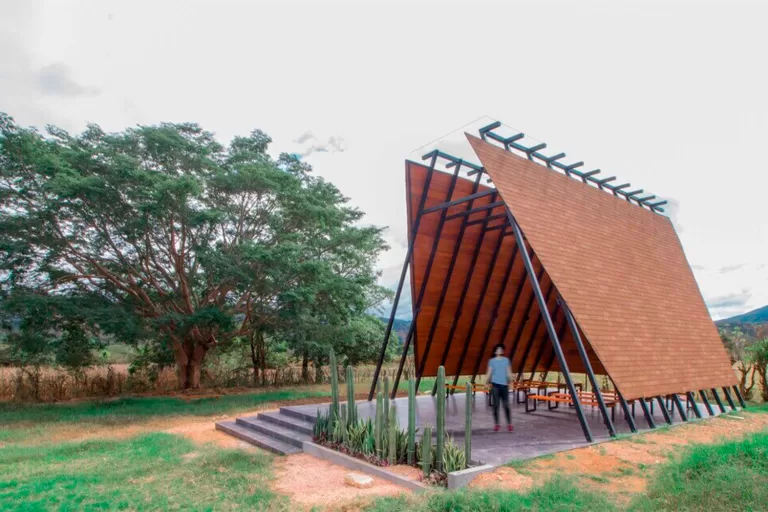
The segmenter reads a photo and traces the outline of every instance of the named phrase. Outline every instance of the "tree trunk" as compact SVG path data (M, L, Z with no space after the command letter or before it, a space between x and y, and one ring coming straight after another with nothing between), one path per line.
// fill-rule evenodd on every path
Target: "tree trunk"
M258 357L260 365L261 373L261 381L262 385L266 385L266 371L267 367L266 362L267 355L265 339L263 331L259 331L257 335L257 341Z
M196 389L200 387L200 382L202 363L207 350L205 346L192 340L186 340L182 343L174 343L174 354L177 366L177 374L180 388L185 390L190 389Z
M251 358L253 369L253 385L256 386L258 385L259 370L259 366L255 343L255 332L252 332L249 337L250 346L251 350Z
M302 361L302 365L301 376L303 383L309 383L309 372L308 368L309 360L309 356L307 351L304 351Z

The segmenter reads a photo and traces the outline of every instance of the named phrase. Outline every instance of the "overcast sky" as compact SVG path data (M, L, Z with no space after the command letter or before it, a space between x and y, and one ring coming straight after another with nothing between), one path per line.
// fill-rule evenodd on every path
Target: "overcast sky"
M768 227L765 196L768 191L768 70L766 64L768 9L759 2L616 2L415 2L242 2L140 1L49 2L4 0L0 4L0 108L25 125L55 124L76 132L92 121L109 130L164 121L195 121L225 140L259 127L275 138L274 151L296 151L368 213L367 222L389 226L387 238L393 248L381 259L382 283L394 287L405 250L404 158L417 148L484 115L499 119L594 167L673 202L672 216L713 318L722 318L768 304Z

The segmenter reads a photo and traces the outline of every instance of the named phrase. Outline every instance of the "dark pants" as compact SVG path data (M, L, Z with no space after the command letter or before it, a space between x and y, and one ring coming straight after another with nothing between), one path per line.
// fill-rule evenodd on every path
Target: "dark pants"
M492 384L493 412L494 420L495 424L499 424L499 407L500 403L503 403L507 424L511 424L510 410L509 405L509 387L506 385L502 385L494 383Z

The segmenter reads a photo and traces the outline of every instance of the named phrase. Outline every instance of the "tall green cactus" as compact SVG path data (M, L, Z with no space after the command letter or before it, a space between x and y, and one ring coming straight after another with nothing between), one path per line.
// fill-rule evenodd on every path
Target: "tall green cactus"
M329 358L329 366L331 385L331 399L330 418L333 426L339 417L340 412L339 409L339 397L337 363L335 352L331 348Z
M391 466L397 463L397 433L398 429L396 411L396 407L394 403L392 403L390 409L390 415L388 421L388 461Z
M416 407L415 386L415 382L413 378L410 378L408 382L408 437L407 460L409 465L413 464L415 460L415 437Z
M383 409L383 397L382 392L378 392L377 397L376 410L374 434L375 438L375 442L376 456L380 458L382 457L383 431L384 424Z
M348 437L348 428L349 426L347 420L347 409L346 404L342 404L341 407L340 423L341 433L341 441L343 445L348 447L349 440Z
M383 381L384 391L383 390L384 398L384 414L385 418L389 418L389 407L390 403L389 394L389 381L388 377L385 372Z
M436 385L437 387L437 406L436 429L436 468L439 473L443 468L443 460L445 437L445 415L446 399L445 376L445 368L441 365L438 370Z
M425 426L423 435L421 443L422 453L421 457L423 474L425 478L430 476L431 470L432 449L431 438L431 427Z
M471 383L467 382L466 387L465 423L465 444L464 442L465 460L468 467L471 459L471 439L472 417L472 387Z
M355 425L357 422L357 409L355 401L354 382L354 371L351 365L348 365L346 369L347 393L348 424L349 425Z

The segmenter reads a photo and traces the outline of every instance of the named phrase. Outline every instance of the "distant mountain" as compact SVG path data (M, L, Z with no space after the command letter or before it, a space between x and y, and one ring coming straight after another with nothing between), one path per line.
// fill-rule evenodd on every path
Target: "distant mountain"
M411 320L405 320L395 318L392 330L396 332L400 339L400 343L404 342L410 328ZM379 317L385 325L389 323L389 318L383 317Z
M746 313L717 321L716 324L719 325L744 324L749 324L768 323L768 305L762 307Z

